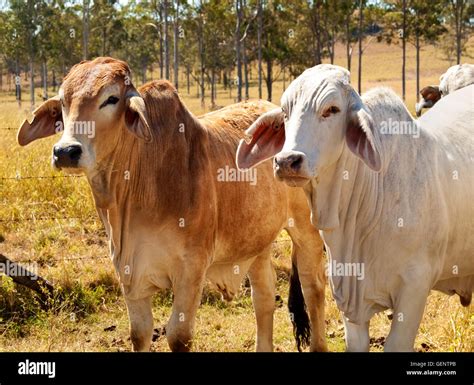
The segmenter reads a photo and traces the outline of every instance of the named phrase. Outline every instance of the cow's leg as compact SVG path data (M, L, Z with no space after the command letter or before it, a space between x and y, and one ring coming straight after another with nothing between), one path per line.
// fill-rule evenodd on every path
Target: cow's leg
M370 344L369 333L369 321L359 325L351 322L345 317L343 317L345 329L346 351L349 352L368 352Z
M256 350L260 352L268 351L273 351L273 316L275 308L275 287L276 279L270 256L270 250L266 250L264 253L260 254L252 264L248 272L252 290L252 299L256 315L257 331L257 339Z
M132 299L125 297L130 323L130 335L133 347L133 351L149 351L152 339L153 321L151 301L152 297L149 297L141 299Z
M390 331L384 346L384 351L388 352L393 351L413 351L415 340L423 314L429 292L430 289L410 286L404 286L397 298L394 308L393 318Z
M172 285L174 298L173 302L172 313L166 329L166 335L170 349L174 352L186 352L191 349L193 328L197 311L200 304L205 278L206 265L205 261L199 260L203 263L196 263L189 258L183 262L181 268L176 270L176 274L172 279Z
M295 219L294 226L288 226L287 230L293 242L292 259L292 263L296 265L303 293L304 300L309 316L311 327L311 334L310 351L315 352L328 351L325 335L325 284L326 280L324 272L324 244L318 232L311 224L307 215L302 215L298 212L299 216Z

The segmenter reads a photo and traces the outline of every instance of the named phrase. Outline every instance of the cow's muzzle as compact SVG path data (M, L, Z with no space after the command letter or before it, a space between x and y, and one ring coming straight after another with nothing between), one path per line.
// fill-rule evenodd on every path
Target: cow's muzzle
M304 153L296 151L291 151L289 152L282 152L276 155L274 159L274 173L276 178L283 181L291 186L298 187L303 186L310 181L310 177L306 171L307 169L307 159Z
M57 169L66 168L75 168L78 166L79 160L82 154L82 146L79 144L71 144L67 145L55 145L53 148L53 164Z
M430 108L434 105L433 101L429 100L421 99L419 103L416 103L415 108L417 118L418 117L420 117L422 112L422 109L426 108Z

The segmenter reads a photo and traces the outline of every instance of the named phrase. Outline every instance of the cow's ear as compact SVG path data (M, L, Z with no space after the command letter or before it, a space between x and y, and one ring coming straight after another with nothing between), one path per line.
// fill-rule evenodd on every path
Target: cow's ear
M358 100L349 110L348 122L346 130L346 142L350 150L365 163L368 167L377 172L381 170L382 165L380 153L376 146L373 133L374 125L371 117L365 110L363 104L358 95L357 96Z
M424 98L422 99L428 100L433 102L433 104L440 100L442 96L441 89L437 86L428 86L423 88L420 92L420 95Z
M236 164L239 169L246 169L254 166L272 157L282 150L285 140L284 119L284 115L280 107L266 113L259 117L249 128L245 133L252 138L247 141L242 139L239 144L236 156Z
M127 93L126 98L125 123L128 130L139 138L147 142L151 142L153 138L151 129L150 129L147 111L146 110L146 105L144 99L140 96L138 92L134 90L134 91Z
M62 114L61 104L59 96L54 97L49 99L42 103L37 109L33 111L33 118L31 123L25 119L19 129L17 135L17 140L20 145L24 146L35 140L53 135L54 134L62 129ZM60 125L56 122L61 122Z

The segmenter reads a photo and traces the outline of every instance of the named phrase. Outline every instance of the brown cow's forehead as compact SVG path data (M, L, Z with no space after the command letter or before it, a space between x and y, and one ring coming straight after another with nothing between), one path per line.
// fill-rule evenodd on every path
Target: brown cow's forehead
M73 98L94 98L104 86L126 80L128 78L130 78L130 71L126 62L110 58L98 58L92 61L86 61L74 66L67 75L63 81L62 88L66 102L70 103Z

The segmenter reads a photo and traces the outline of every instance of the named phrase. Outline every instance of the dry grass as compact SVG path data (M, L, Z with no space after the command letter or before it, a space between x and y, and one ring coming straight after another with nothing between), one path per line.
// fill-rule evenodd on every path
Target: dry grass
M95 212L89 188L84 178L59 178L38 180L0 180L0 252L18 261L32 260L38 264L40 274L60 286L67 297L67 301L52 303L50 311L44 311L29 291L15 286L6 278L0 279L0 351L121 351L130 349L126 309L111 263L108 259L103 228ZM215 293L206 291L197 318L194 349L201 351L253 351L255 342L254 317L248 288L244 287L239 297L230 304L221 301ZM416 350L443 351L472 351L474 318L472 307L462 308L457 297L449 297L433 292L429 298L425 314L416 343ZM14 130L0 129L0 178L33 175L55 175L49 164L51 146L57 138L46 139L21 149L16 143ZM372 43L366 49L364 59L363 90L378 85L390 86L400 93L401 48ZM275 342L276 351L296 351L286 306L288 290L289 246L285 243L277 243L274 249L274 260L278 275L278 293L286 303L275 311ZM426 47L422 53L422 85L435 84L439 76L450 65L434 47ZM327 334L330 350L341 352L344 348L342 325L339 312L327 288ZM4 94L0 98L0 127L16 127L28 113L28 108L19 109L12 94ZM372 351L382 350L380 342L387 334L390 325L387 314L381 313L374 318L371 325ZM163 327L170 313L171 297L168 292L156 296L154 310L155 328ZM413 112L415 100L414 50L409 47L407 77L407 105ZM197 114L204 112L193 88L192 95L182 94L189 108ZM234 102L228 91L219 88L217 104L224 105ZM158 334L152 350L169 351L166 339ZM275 85L274 95L277 102L283 90L283 83L279 80ZM255 77L252 81L251 98L257 97ZM345 56L337 56L336 63L344 66ZM357 57L353 57L353 73L357 74ZM103 331L112 325L116 326L115 330ZM353 75L352 83L357 84L357 78ZM288 239L283 233L280 239Z

